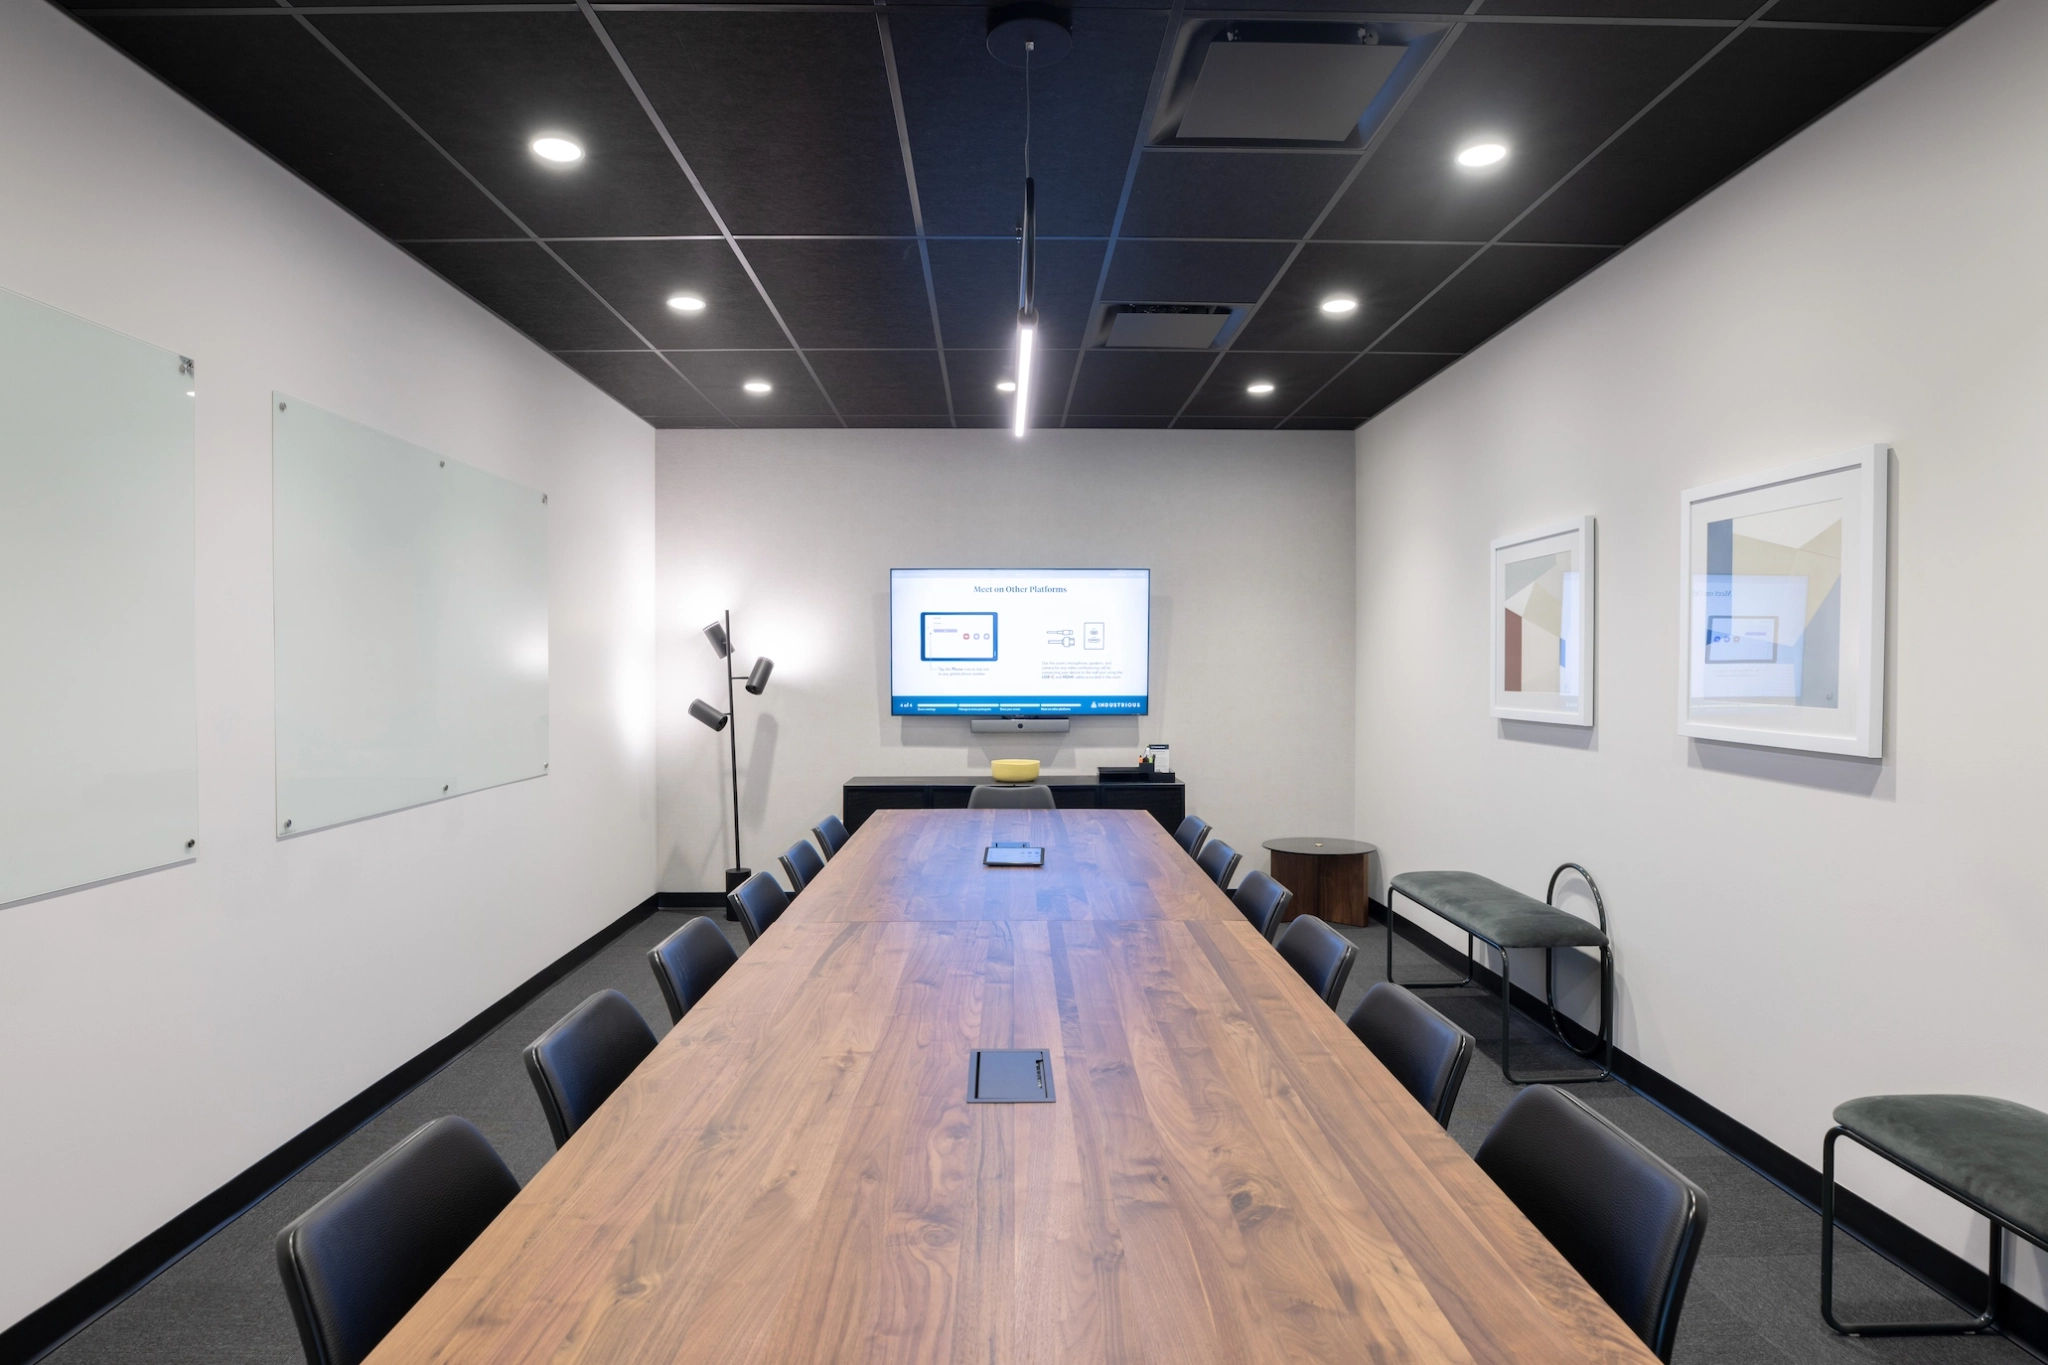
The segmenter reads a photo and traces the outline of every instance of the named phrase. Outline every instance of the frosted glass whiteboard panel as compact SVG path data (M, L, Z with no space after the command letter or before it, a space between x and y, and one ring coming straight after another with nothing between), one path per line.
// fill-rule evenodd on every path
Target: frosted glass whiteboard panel
M194 615L194 462L192 366L179 356L6 291L0 291L0 904L186 860L196 835L197 783Z
M548 762L548 633L546 525L544 495L278 393L273 398L277 829L291 835L543 774Z

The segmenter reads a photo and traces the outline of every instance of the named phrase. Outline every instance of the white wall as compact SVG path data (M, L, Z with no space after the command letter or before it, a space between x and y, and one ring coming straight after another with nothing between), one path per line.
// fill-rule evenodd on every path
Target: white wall
M653 434L646 426L41 0L0 0L1 285L197 359L199 825L196 863L0 910L0 1095L0 1327L20 1319L646 897L653 890ZM273 387L550 493L551 776L281 842L273 837L269 400Z
M1834 1105L1871 1092L1982 1092L2048 1109L2042 823L2048 742L2038 711L2048 657L2041 588L2048 467L2048 276L2040 254L2048 185L2039 172L2048 134L2048 5L2004 0L1931 48L1359 432L1360 553L1358 834L1382 844L1390 868L1469 867L1536 894L1559 860L1583 860L1602 881L1618 942L1621 1046L1813 1166ZM1682 489L1872 442L1895 444L1890 711L1882 763L1696 742L1677 737L1677 498ZM1585 512L1599 517L1599 725L1585 748L1542 726L1501 727L1487 716L1489 539ZM1952 1205L1863 1160L1844 1160L1850 1183L1980 1264L1985 1233ZM2029 1259L2017 1282L2039 1297L2040 1260Z
M686 715L693 696L725 706L721 666L698 631L730 606L743 665L766 653L777 667L764 697L739 696L741 831L747 863L758 870L841 802L841 785L852 775L986 775L991 757L1039 757L1049 773L1133 763L1142 744L1167 741L1190 805L1246 855L1246 868L1266 866L1260 842L1277 835L1345 831L1352 821L1353 457L1349 433L1037 431L1021 444L1002 431L807 431L746 433L661 432L659 465L660 755L660 882L664 890L718 890L731 857L726 741ZM893 567L1053 565L1151 568L1153 601L1153 707L1146 718L1078 718L1066 736L972 736L965 718L897 718L888 713L888 570Z

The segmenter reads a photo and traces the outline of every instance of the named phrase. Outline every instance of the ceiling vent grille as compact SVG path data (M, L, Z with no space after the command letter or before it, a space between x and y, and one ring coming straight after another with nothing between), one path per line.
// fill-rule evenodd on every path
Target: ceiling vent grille
M1153 146L1269 146L1291 148L1361 146L1366 135L1382 121L1446 30L1443 25L1401 22L1344 22L1288 20L1189 20L1177 41L1166 93L1155 118L1150 139Z
M1234 310L1225 306L1169 304L1124 304L1111 309L1103 345L1112 348L1163 350L1201 350L1213 347L1226 326L1232 321Z

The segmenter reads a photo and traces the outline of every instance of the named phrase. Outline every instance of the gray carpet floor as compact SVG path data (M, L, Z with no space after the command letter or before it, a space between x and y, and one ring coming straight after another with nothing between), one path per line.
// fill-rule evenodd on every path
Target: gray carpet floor
M643 957L688 916L664 911L635 926L465 1053L47 1358L55 1365L295 1365L303 1357L278 1280L272 1247L277 1230L420 1124L446 1113L463 1114L479 1126L524 1183L546 1162L554 1147L519 1056L524 1046L587 995L609 986L625 992L659 1034L666 1031L666 1011ZM1994 1338L1851 1340L1832 1335L1818 1317L1818 1216L1714 1145L1620 1083L1608 1082L1572 1089L1698 1183L1710 1199L1709 1227L1684 1312L1674 1360L1682 1365L1804 1365L1808 1362L1977 1362L2023 1365L2032 1358L2014 1344ZM1513 1092L1498 1070L1496 999L1472 990L1427 992L1425 997L1481 1040L1458 1102L1450 1132L1468 1150L1474 1150ZM1936 1295L1849 1238L1838 1241L1838 1306L1859 1317L1962 1315ZM1360 947L1359 964L1339 1006L1345 1017L1383 970L1384 938L1375 928L1345 931ZM1563 1046L1518 1016L1517 1068L1560 1069L1580 1064ZM1397 974L1407 979L1441 979L1444 970L1404 942L1396 945ZM744 940L721 916L717 922L739 948Z

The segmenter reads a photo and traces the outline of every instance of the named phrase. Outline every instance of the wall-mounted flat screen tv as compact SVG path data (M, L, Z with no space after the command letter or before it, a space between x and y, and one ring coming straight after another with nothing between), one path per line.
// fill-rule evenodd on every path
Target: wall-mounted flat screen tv
M928 568L891 571L891 711L898 715L958 715L984 717L1055 717L1147 714L1149 698L1149 569L950 569Z

